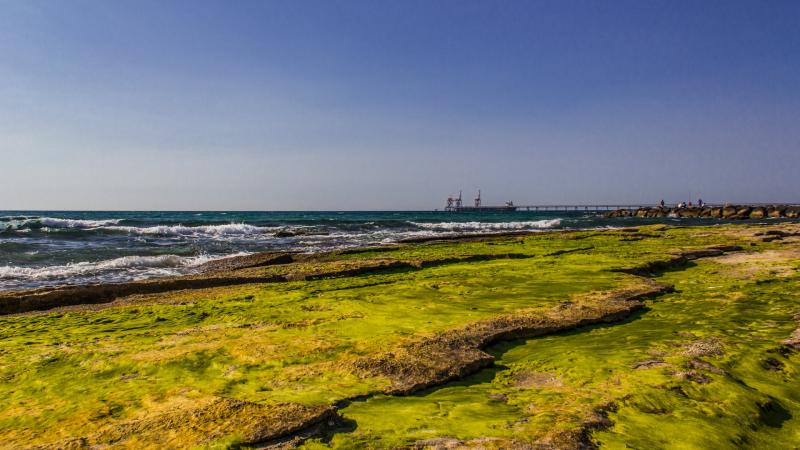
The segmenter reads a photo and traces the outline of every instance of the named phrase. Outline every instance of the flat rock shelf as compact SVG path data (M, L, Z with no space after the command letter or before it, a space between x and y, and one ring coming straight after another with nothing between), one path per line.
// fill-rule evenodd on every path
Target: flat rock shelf
M318 254L268 253L210 263L201 274L118 284L5 292L0 303L0 448L26 449L155 448L460 449L711 448L792 448L800 438L800 299L800 223L782 221L768 224L740 223L673 227L661 224L614 229L511 234L418 242Z

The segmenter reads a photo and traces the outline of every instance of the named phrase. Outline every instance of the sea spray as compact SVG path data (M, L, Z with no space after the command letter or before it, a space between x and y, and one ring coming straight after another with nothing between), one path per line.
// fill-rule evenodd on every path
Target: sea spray
M61 265L38 267L26 267L0 266L0 283L6 283L6 287L24 287L32 282L42 287L53 284L84 284L102 282L109 282L142 279L157 276L171 276L189 273L195 268L210 261L233 256L244 256L251 253L239 252L231 255L202 255L186 257L171 254L154 256L126 256L103 261L91 262L86 261Z
M105 282L119 282L155 277L194 273L198 266L211 259L263 251L283 251L314 252L393 243L401 240L516 231L542 231L552 229L598 226L593 217L585 214L526 212L480 214L429 212L101 212L16 211L0 215L0 290Z

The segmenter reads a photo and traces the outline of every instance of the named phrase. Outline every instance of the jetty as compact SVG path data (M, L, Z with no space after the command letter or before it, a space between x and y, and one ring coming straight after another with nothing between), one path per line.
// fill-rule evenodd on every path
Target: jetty
M642 218L664 218L668 217L685 218L751 219L774 218L786 218L793 219L800 218L800 203L792 203L710 204L706 203L696 206L687 205L683 203L674 205L654 204L616 204L612 203L592 204L551 204L515 205L511 200L502 205L487 206L482 204L481 192L479 188L472 205L464 205L461 190L456 198L452 195L448 197L444 211L451 212L502 212L525 211L564 211L605 212L605 216L609 218L637 217Z
M735 205L730 203L722 205L703 205L702 207L670 206L649 206L634 208L619 208L607 213L605 217L612 218L630 217L647 218L662 218L666 217L689 218L745 219L782 218L796 219L800 217L800 204L763 204Z

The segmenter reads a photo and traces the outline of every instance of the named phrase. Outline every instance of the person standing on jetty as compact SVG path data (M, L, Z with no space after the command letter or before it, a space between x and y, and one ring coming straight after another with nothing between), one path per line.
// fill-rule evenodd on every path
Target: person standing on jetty
M665 206L665 201L662 199L660 202L660 207L663 209Z

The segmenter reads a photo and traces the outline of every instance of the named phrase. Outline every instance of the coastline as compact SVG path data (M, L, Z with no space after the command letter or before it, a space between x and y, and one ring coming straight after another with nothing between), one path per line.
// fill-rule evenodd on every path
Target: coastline
M538 394L543 389L575 397L568 373L544 375L510 360L510 370L494 363L504 356L491 349L505 345L524 350L530 337L569 339L591 333L597 323L605 330L634 325L648 316L649 309L688 295L706 295L706 286L696 292L678 276L682 271L700 271L713 287L721 284L733 294L746 287L774 299L784 297L787 306L763 311L766 320L776 321L794 307L789 293L800 283L800 224L694 226L690 227L644 226L621 229L495 234L312 254L266 253L212 263L202 275L132 283L133 291L102 285L89 289L105 301L63 305L50 310L0 316L7 335L0 351L0 370L18 395L25 395L37 426L0 429L8 442L49 447L105 445L135 448L198 445L349 447L355 442L373 442L385 419L399 425L382 440L386 446L491 445L554 445L559 448L587 445L625 421L626 395L637 395L638 378L645 375L688 390L692 385L727 382L719 359L739 355L729 337L715 337L724 352L685 357L683 346L645 362L650 343L630 355L631 363L596 362L632 380L596 393L588 409L565 400L570 414L551 416L565 422L541 422L535 410L508 408L528 395L541 408L552 407ZM424 402L442 392L463 392L462 403L511 421L510 428L489 428L464 418L476 431L472 432L445 420L436 441L426 440L391 412L403 410L406 401ZM80 411L95 411L87 423L80 414L60 419L59 436L43 434L50 413L44 408L78 385L94 385L93 395L71 402ZM787 367L782 376L792 377L789 368L799 363L791 354L762 354ZM793 336L789 322L774 331L774 347ZM37 392L23 374L33 370L39 383L62 388ZM486 371L496 372L495 381L458 382ZM0 401L0 419L14 417L13 403ZM102 398L114 398L120 413L105 412ZM794 408L792 399L774 393L783 408ZM159 398L170 407L153 407L143 398ZM743 377L771 376L774 371L760 369ZM379 414L369 411L384 404L398 406ZM682 338L690 344L708 337L702 334ZM656 320L677 319L678 309ZM722 315L713 326L730 327ZM760 398L740 407L758 408ZM347 424L350 419L360 423L355 432ZM61 298L81 299L72 290ZM130 400L119 397L121 382ZM576 366L559 359L567 371ZM24 361L53 361L42 366ZM483 393L482 383L491 385L489 394ZM707 368L680 369L686 364ZM21 371L10 372L14 360Z
M457 215L428 212L330 212L325 213L283 212L208 212L202 213L168 212L159 213L143 212L29 212L0 215L0 290L14 290L63 285L80 285L125 282L160 277L194 274L207 262L232 256L266 252L291 252L314 253L410 240L468 234L500 233L518 230L540 230L560 227L561 219L552 214L475 214ZM592 219L574 216L567 220L582 226Z
M226 260L231 256L266 253L320 253L379 245L390 245L459 239L465 236L508 235L557 230L587 230L661 224L672 225L707 225L709 218L605 218L595 213L563 212L466 213L404 212L314 213L196 213L174 212L157 213L137 212L111 213L92 212L34 213L0 216L0 251L5 265L0 265L0 289L5 292L30 289L122 283L199 274L213 261ZM739 219L715 219L713 223L737 223ZM761 222L792 220L764 218Z
M0 290L0 315L15 314L56 309L65 307L108 303L117 298L138 295L166 293L171 291L200 289L262 283L275 283L359 275L396 270L420 268L421 263L414 261L381 261L360 266L345 265L324 271L314 269L307 271L295 271L287 274L279 270L269 271L276 266L329 262L345 255L357 255L372 252L392 252L412 244L485 242L498 239L536 235L579 233L583 232L628 233L632 236L640 230L636 227L617 227L579 230L559 229L554 230L493 232L414 238L376 246L372 245L307 253L296 251L273 252L269 251L218 258L198 266L195 273L175 276L157 277L125 282L69 285L23 289ZM428 266L442 263L438 261L425 261ZM268 270L258 272L259 268Z
M534 234L575 232L579 230L550 230L546 231L525 231L481 233L412 239L379 246L368 246L309 253L295 251L279 252L260 252L247 255L223 257L208 262L198 267L196 273L176 276L158 277L126 282L59 286L0 291L0 315L42 311L63 307L106 303L118 298L132 295L164 293L177 290L198 289L259 283L272 283L357 275L417 267L414 262L398 261L391 263L382 262L353 267L349 265L325 271L311 270L307 272L294 272L287 274L278 271L267 273L244 269L266 268L296 263L312 264L327 261L345 255L361 254L371 252L388 252L401 249L403 245L431 243L446 243L475 242Z

